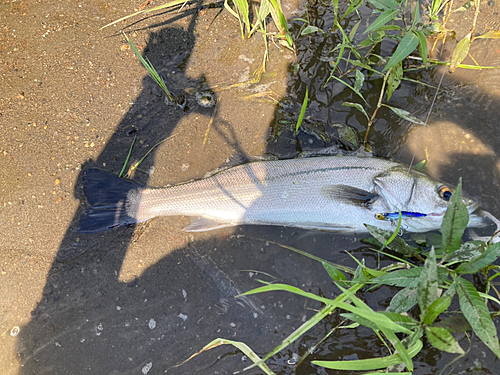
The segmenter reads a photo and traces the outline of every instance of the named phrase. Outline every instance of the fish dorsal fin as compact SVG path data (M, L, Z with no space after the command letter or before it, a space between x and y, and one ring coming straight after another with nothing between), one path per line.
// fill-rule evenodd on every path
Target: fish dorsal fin
M365 190L350 186L346 185L329 185L321 188L321 194L326 198L332 200L340 201L345 203L349 203L367 208L371 208L372 204L378 199L378 195Z
M188 232L200 232L213 230L228 227L234 226L235 224L224 222L217 221L201 217L195 219L192 223L183 229L183 231Z

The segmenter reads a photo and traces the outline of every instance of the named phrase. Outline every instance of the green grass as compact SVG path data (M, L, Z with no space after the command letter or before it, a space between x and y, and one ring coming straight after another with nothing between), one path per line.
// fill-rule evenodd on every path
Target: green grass
M151 77L159 86L164 92L169 101L173 103L175 102L175 99L168 89L164 81L159 75L154 67L147 57L143 57L138 51L134 45L125 33L123 33L127 41L131 48L139 59L142 64L146 69Z

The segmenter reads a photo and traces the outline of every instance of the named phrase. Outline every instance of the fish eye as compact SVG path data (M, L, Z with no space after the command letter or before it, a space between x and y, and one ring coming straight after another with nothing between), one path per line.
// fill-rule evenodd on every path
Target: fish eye
M381 213L377 213L376 215L375 213L375 218L379 220L385 220L385 218L383 214Z
M449 201L453 193L451 189L449 187L445 186L441 186L438 191L440 197L446 201Z

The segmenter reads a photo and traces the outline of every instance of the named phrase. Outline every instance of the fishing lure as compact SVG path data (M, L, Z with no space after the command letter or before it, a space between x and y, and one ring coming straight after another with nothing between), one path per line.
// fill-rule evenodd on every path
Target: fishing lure
M375 214L375 218L379 220L391 220L389 221L398 220L399 218L399 212L395 212L391 213L379 213ZM401 211L401 217L403 218L426 217L427 215L422 213L406 211Z

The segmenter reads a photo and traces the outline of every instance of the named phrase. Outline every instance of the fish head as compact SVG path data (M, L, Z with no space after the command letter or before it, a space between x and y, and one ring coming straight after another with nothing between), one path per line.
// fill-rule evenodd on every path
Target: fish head
M382 198L382 203L389 212L407 211L408 212L425 214L425 216L419 217L408 217L403 220L403 225L407 231L414 232L423 232L440 229L447 208L450 204L450 200L455 191L454 188L424 173L411 169L398 166L390 169L374 179L376 193ZM478 201L463 195L462 200L469 212L470 216L469 226L482 226L484 218L474 213L479 207Z

